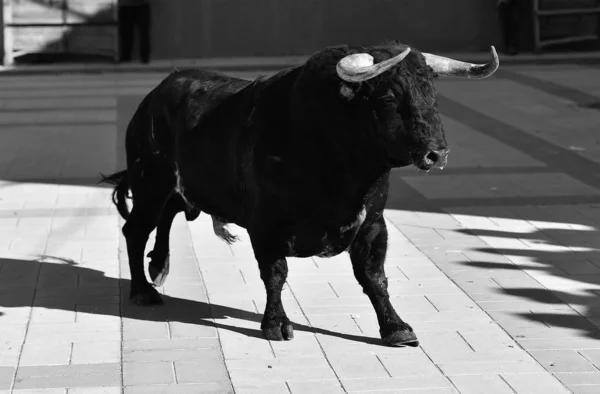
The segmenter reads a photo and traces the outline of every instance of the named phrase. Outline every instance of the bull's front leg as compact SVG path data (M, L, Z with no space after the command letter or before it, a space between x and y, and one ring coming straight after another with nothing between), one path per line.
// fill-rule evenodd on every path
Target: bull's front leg
M375 310L380 328L380 334L385 344L392 346L418 346L418 340L411 327L399 317L390 301L388 291L388 281L384 269L384 265L387 249L387 228L382 215L376 221L363 225L350 248L350 253L354 274L364 292L369 298Z
M278 253L268 252L268 246L253 240L253 245L255 256L258 262L261 278L264 283L266 291L266 305L261 325L261 327L264 337L269 340L289 340L293 339L293 328L291 323L285 312L281 298L281 293L288 274L288 268L286 258Z

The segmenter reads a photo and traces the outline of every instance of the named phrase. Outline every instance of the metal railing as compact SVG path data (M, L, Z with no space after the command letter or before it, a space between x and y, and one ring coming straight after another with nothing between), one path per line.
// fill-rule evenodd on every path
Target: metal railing
M580 42L594 40L598 40L600 37L598 33L598 16L600 16L600 2L595 0L594 5L587 6L581 6L581 3L570 1L565 1L564 8L550 9L540 7L544 0L533 0L534 46L536 52L541 52L544 47L561 44ZM596 31L584 33L575 32L561 37L542 38L542 23L546 22L550 22L554 19L562 17L573 16L580 17L591 16L596 16ZM570 3L571 6L566 5Z
M118 11L117 0L103 0L102 4L108 6L102 12L107 13L102 20L95 20L95 15L82 14L69 7L71 3L69 0L3 0L4 65L12 65L16 57L28 54L51 53L62 53L70 51L92 54L107 55L117 62L119 57L118 22ZM87 47L73 50L72 46L69 41L76 32L84 28L101 28L108 28L105 34L96 34L96 38L106 38L111 41L109 49L95 49L92 42L94 37L93 32L88 38ZM28 7L45 7L50 11L46 14L34 13L28 16ZM74 4L86 6L86 2L97 5L99 0L77 0ZM53 37L48 38L48 32L53 32ZM36 39L40 43L35 43ZM56 15L60 14L60 18Z

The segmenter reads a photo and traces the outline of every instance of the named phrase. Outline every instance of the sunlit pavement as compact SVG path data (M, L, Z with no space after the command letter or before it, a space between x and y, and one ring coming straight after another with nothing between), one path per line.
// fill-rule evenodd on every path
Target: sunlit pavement
M422 344L418 349L381 347L374 310L354 279L346 254L332 259L289 259L290 278L284 292L284 305L296 328L296 338L288 343L263 341L259 327L266 296L247 236L240 228L233 229L242 239L231 248L215 237L207 216L187 224L182 214L176 218L171 235L171 273L163 289L165 306L143 309L128 302L129 273L120 220L109 200L110 189L94 186L98 172L107 173L123 168L123 131L142 96L158 83L165 73L25 76L0 77L0 290L0 393L272 393L519 393L600 393L600 378L600 69L576 66L504 66L495 77L481 81L439 79L440 106L451 151L447 170L423 174L410 167L395 172L386 216L391 237L386 270L393 302L400 315L413 326ZM237 73L250 79L257 73Z

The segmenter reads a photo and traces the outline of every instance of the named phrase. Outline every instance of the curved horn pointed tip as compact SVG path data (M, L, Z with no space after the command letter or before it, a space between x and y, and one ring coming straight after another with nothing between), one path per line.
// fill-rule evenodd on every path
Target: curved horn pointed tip
M470 65L470 72L465 75L468 78L482 79L487 78L494 74L499 68L499 58L494 46L491 46L489 52L491 56L491 61L485 64Z
M490 53L494 63L499 65L499 59L498 55L494 46L491 46L490 49Z
M484 77L486 77L490 76L496 72L499 67L499 59L498 55L494 46L492 45L490 48L490 54L492 58L492 61L488 64L490 65L490 69L489 74Z

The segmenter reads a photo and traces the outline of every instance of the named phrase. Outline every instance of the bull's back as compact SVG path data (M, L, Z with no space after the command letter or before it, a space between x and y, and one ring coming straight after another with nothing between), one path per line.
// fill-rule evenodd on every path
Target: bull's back
M173 118L182 116L186 119L185 123L177 126L189 129L201 123L206 116L221 101L251 82L204 70L184 70L171 73L142 100L129 123L126 138L126 147L129 167L142 157L159 152L171 158L175 158L175 153L177 135L186 131L174 126Z

